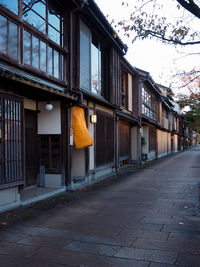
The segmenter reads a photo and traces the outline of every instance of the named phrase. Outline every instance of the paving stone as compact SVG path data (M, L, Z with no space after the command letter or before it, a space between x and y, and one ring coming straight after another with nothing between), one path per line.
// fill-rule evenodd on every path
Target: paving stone
M65 250L81 252L92 254L96 254L100 255L111 256L115 254L119 249L121 247L117 246L105 245L95 243L83 242L76 241L72 241L71 243L63 248Z
M182 267L180 265L172 264L167 264L157 263L153 262L155 263L152 262L148 267Z
M15 226L8 230L12 231L10 232L22 233L32 235L37 235L47 230L47 228L35 227L31 227L19 225L18 225L16 226Z
M142 239L138 239L133 243L132 247L136 248L160 250L168 251L172 251L179 252L188 251L189 247L189 242L181 240L169 240L165 241L155 240Z
M116 257L132 259L138 260L155 261L153 262L167 263L174 264L179 253L164 251L155 250L145 249L129 248L123 247L125 248L121 248L114 256Z
M169 235L169 233L165 232L154 231L142 230L125 229L117 236L122 237L129 237L142 239L146 239L161 240L167 240Z
M54 237L63 239L72 240L81 240L87 236L88 236L88 233L84 234L83 233L70 231L57 229L49 229L39 234L41 236L50 237Z
M140 230L158 231L160 231L163 227L163 225L158 223L153 224L147 223L138 223L133 220L129 219L131 220L129 220L125 223L121 226L123 227L126 228L132 228Z
M96 243L110 245L125 246L129 247L135 240L135 239L128 237L108 236L110 235L101 236L103 235L98 236L96 235L90 235L83 239L84 242L87 242Z
M15 233L7 231L2 231L1 229L0 234L0 241L3 242L3 241L16 242L28 236L24 234Z
M55 257L54 262L65 265L66 267L66 264L72 266L78 266L88 258L88 254L81 253L77 252L67 251L60 251Z
M28 237L21 240L17 243L24 244L34 246L39 246L39 247L43 246L44 247L57 248L57 249L61 248L65 246L71 242L71 240L61 239L55 238L32 236L33 237Z
M190 249L190 250L194 250L199 251L199 255L200 253L200 239L198 240L191 239L189 243Z
M192 250L190 254L188 252L187 254L185 253L179 254L176 264L190 267L199 267L200 265L200 252L198 255L192 254Z
M93 256L88 256L90 257L79 266L82 267L115 267L113 266L120 267L147 267L149 266L149 262L144 261L140 261L124 259L110 257L106 257L102 256L92 255Z
M20 244L13 243L7 242L0 242L0 256L1 254L6 255L10 255L16 257L16 256L23 257L29 257L33 255L37 250L39 248L32 246L31 246Z

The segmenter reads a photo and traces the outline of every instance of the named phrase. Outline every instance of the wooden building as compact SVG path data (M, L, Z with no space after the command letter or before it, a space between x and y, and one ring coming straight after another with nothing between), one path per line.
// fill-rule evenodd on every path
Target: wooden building
M23 201L24 192L36 188L52 188L48 196L67 190L75 190L117 173L123 168L132 164L139 164L145 160L151 160L169 153L188 148L192 142L192 136L189 128L183 117L173 109L168 95L163 94L160 86L155 83L149 73L134 67L124 58L128 47L121 41L96 4L93 0L41 0L37 1L19 0L6 1L0 1L0 211L31 203L32 200Z

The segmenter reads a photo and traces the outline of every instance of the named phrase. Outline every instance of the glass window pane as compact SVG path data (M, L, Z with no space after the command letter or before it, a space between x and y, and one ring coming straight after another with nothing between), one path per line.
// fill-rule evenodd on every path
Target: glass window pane
M90 90L90 31L88 27L82 22L81 21L80 28L80 87L87 90Z
M25 1L26 4L30 6L29 7L35 11L42 17L45 19L46 19L46 7L42 1L34 1L30 0L32 1Z
M62 55L60 55L61 61L61 74L60 72L61 76L62 81L64 78L64 56Z
M52 27L50 25L48 28L48 36L51 40L60 45L61 41L60 43L60 32L59 32Z
M99 91L99 65L98 48L93 44L91 44L91 78L92 92L96 93L97 95Z
M59 53L58 52L54 50L54 77L59 78Z
M31 62L31 34L26 31L23 32L24 48L23 46L24 50L23 48L24 63L29 64L30 66Z
M59 31L60 31L60 16L56 16L53 11L49 9L48 12L48 23L50 24Z
M0 4L4 6L14 13L17 14L18 14L18 0L0 0Z
M8 41L9 39L8 48L8 55L15 58L16 60L18 57L18 26L15 24L9 21L9 34L8 39L9 37Z
M24 5L23 6L23 19L28 22L28 23L32 25L37 29L45 34L46 32L46 23L44 19L43 19L34 12L28 8Z
M0 15L0 51L6 54L7 52L7 40L8 42L7 35L7 19L4 17Z
M45 72L46 72L47 68L46 67L46 43L45 43L41 41L40 42L40 69Z
M51 75L52 77L53 73L53 59L52 61L53 58L52 51L53 53L52 48L48 47L48 71L49 75Z
M34 36L32 36L32 66L36 68L39 68L39 39Z

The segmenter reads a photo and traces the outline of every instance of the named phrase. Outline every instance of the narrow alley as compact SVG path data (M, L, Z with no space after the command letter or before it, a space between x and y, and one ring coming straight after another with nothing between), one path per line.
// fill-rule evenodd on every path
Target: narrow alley
M81 190L77 192L44 201L29 207L22 208L2 214L0 218L0 266L56 267L63 266L112 266L161 267L183 266L200 267L200 261L200 146L190 150L152 162L140 168L121 175L117 178L112 178L110 183L103 181L89 189ZM67 195L81 196L79 198L69 201Z

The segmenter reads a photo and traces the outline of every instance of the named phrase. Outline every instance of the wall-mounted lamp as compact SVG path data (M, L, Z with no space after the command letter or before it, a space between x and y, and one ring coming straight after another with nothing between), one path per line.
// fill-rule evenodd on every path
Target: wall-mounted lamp
M49 103L45 104L45 108L47 111L51 111L53 108L53 104L52 104L48 102Z
M97 115L93 114L90 116L90 122L95 124L96 122L97 124Z

